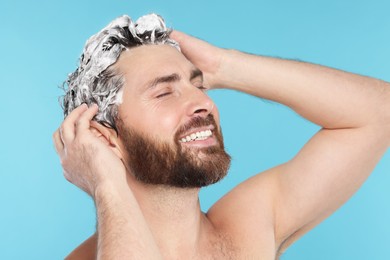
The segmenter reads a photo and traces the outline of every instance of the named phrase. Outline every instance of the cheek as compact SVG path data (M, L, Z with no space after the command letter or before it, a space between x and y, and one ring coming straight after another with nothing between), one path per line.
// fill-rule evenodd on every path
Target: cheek
M183 109L178 99L172 99L174 98L161 102L151 102L147 100L138 99L136 100L129 100L123 108L127 111L123 111L126 115L126 123L148 135L153 138L167 142L171 142L182 121L183 115Z
M171 139L173 138L180 123L180 117L177 112L172 112L170 113L162 113L158 115L155 122L154 127L159 130L163 138L167 139Z
M211 112L215 120L215 121L219 128L220 128L220 119L219 110L214 106L213 110Z
M219 122L220 116L219 111L214 105L213 111L212 109L212 113L214 117L218 124Z
M143 131L151 137L164 142L170 142L172 141L180 123L180 114L176 111L172 111L161 108L156 111L151 110L147 110L139 111L136 117L138 121L137 124L137 128Z
M180 107L180 103L175 99L170 99L155 105L153 108L150 108L150 113L153 118L153 127L159 129L164 133L170 136L175 133L182 117L181 111L184 110Z

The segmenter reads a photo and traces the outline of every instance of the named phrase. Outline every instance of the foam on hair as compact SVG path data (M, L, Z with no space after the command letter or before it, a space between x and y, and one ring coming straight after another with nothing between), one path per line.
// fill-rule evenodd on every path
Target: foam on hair
M95 120L105 125L116 129L115 122L117 115L117 107L121 103L124 80L112 66L118 59L122 51L142 45L155 44L167 44L175 47L180 50L178 43L169 38L170 29L167 29L162 17L155 14L149 14L139 18L137 21L133 22L129 16L125 15L117 18L110 23L99 32L88 39L85 45L80 59L78 68L69 75L63 86L65 93L62 102L65 117L74 109L84 103L88 105L96 103L100 109L94 119Z

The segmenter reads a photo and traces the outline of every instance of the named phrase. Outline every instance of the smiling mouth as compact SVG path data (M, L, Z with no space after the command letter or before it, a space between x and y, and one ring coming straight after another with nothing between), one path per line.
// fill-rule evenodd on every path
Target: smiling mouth
M204 140L212 136L212 132L209 128L209 130L201 131L196 132L183 137L179 140L179 142L184 143L201 140Z

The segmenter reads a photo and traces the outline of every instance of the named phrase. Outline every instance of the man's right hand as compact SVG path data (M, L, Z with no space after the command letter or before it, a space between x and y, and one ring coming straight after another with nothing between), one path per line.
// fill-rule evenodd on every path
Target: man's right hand
M59 129L52 135L56 150L60 158L64 173L66 179L86 192L94 198L97 186L107 183L118 185L126 185L126 169L120 157L119 148L111 143L109 138L97 130L101 125L92 120L99 108L94 104L88 108L87 105L83 104L71 112L64 121Z

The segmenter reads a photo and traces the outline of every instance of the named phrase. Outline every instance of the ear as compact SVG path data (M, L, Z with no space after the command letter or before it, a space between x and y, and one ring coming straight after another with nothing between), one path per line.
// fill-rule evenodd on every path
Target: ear
M111 148L114 153L121 159L123 159L123 156L122 151L119 144L119 140L117 136L117 134L114 129L106 127L99 123L95 121L91 121L90 125L90 129L95 136L97 137Z

